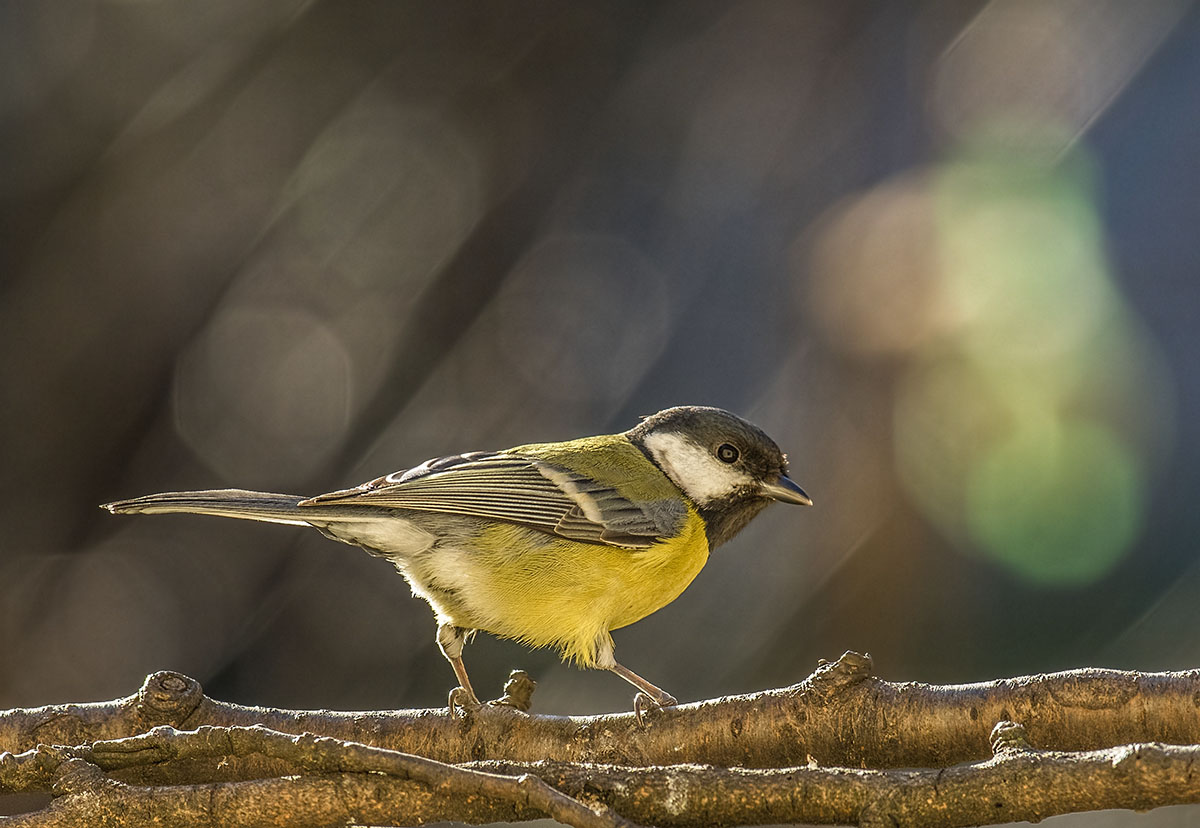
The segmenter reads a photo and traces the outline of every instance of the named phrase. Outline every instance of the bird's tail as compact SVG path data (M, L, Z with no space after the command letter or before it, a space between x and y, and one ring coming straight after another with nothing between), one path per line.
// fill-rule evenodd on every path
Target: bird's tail
M304 526L311 525L307 518L321 518L320 510L300 509L298 505L305 497L293 495L232 489L160 493L104 504L102 508L113 514L133 514L192 513Z

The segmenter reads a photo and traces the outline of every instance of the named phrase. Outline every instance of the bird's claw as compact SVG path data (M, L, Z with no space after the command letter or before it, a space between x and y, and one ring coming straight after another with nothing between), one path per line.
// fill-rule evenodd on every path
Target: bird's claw
M668 693L664 692L657 698L643 691L639 691L634 698L634 710L635 718L640 726L645 726L645 718L646 714L656 710L677 705L678 701Z
M475 694L467 688L459 686L451 690L448 697L448 708L451 718L465 717L467 713L477 710L482 706Z

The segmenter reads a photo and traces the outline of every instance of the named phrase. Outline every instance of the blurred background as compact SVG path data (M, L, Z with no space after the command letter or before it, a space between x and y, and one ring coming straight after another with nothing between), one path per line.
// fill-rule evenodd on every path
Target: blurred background
M385 562L302 530L189 516L110 518L96 504L153 491L234 486L311 494L352 485L442 454L628 429L642 415L682 402L721 405L758 422L790 453L794 478L815 498L815 509L772 508L724 549L676 603L616 636L620 660L686 701L789 684L848 648L871 652L886 679L961 682L1094 665L1149 670L1200 667L1200 278L1200 9L1182 0L859 2L326 2L202 0L66 0L0 6L0 664L0 707L112 698L133 691L149 670L181 669L223 700L291 707L370 708L442 705L454 679L435 645L432 615ZM537 710L582 713L628 709L632 691L614 675L574 671L547 654L480 636L466 653L479 692L496 696L509 669L522 666L538 678ZM1193 811L1087 818L1183 825Z

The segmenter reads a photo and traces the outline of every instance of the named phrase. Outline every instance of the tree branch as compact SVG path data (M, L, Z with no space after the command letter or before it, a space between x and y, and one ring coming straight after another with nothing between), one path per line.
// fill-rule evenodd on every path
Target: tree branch
M97 795L119 802L122 809L133 807L163 814L154 818L168 823L177 820L181 804L188 803L189 813L201 799L192 795L200 786L191 786L188 794L162 796L155 789L118 783L96 772L199 758L220 758L259 754L289 765L295 775L376 774L418 782L442 795L469 801L481 799L502 812L523 813L531 810L577 828L638 828L608 808L594 810L544 783L537 775L523 772L511 775L449 765L417 756L324 737L286 734L259 726L223 728L203 727L195 731L181 731L162 725L138 736L74 747L39 747L22 754L0 754L0 780L8 790L47 790L85 798L89 809ZM287 824L320 822L328 816L305 816L307 797L293 791L276 793L270 800L270 813L287 813ZM345 807L336 824L362 820L367 812L361 804L353 805L344 792L336 800ZM204 817L224 825L225 817L211 804ZM232 784L220 790L224 800L246 786ZM51 816L56 821L72 809L70 805L60 805ZM320 814L326 814L330 803L321 803Z
M868 767L936 767L987 757L991 724L1003 720L1022 721L1035 744L1066 750L1090 750L1137 742L1200 743L1200 670L1154 673L1088 669L961 685L889 682L872 676L870 658L850 652L791 687L682 705L654 712L643 728L630 713L582 717L531 715L510 708L487 706L462 718L451 718L441 709L352 713L247 707L208 699L194 680L170 671L152 674L138 694L106 703L62 705L0 713L0 750L25 751L40 743L80 744L135 735L161 723L180 728L262 725L288 734L313 733L423 756L453 764L488 759L525 762L543 759L636 766L693 762L725 766L778 767L805 764L811 758L822 764Z
M1025 746L998 744L994 758L944 769L884 770L809 767L776 769L749 769L684 766L661 768L584 768L566 764L540 767L538 774L564 792L603 791L602 800L623 814L644 823L666 826L809 823L875 826L957 826L993 824L1024 820L1037 821L1056 814L1115 808L1147 809L1164 805L1200 802L1200 774L1192 771L1200 755L1200 745L1178 746L1147 743L1083 752L1041 751ZM511 774L532 768L513 763L483 763L488 767Z
M0 761L0 772L9 783L13 774L24 773L26 778L48 774L58 798L47 810L0 821L7 828L74 828L85 825L219 824L239 828L266 828L279 825L410 824L449 819L477 822L531 819L545 812L572 825L629 825L613 813L661 827L782 823L950 826L992 824L1095 809L1138 808L1200 802L1200 774L1192 773L1200 747L1139 744L1085 752L1042 751L1031 748L1023 726L1003 721L992 730L993 758L940 770L872 770L833 768L746 769L688 765L642 768L557 763L473 763L467 768L455 768L387 751L322 738L289 736L259 728L209 729L192 733L163 728L133 739L78 748L42 748ZM247 751L265 751L305 772L306 776L159 787L132 786L107 777L100 770Z
M637 828L632 823L611 812L599 814L551 787L535 775L523 772L512 776L446 764L415 755L320 736L287 734L257 726L227 728L203 727L195 731L180 731L168 726L157 727L147 733L127 739L99 742L71 753L106 770L166 762L178 758L221 758L255 753L294 765L298 772L313 774L349 773L360 774L373 773L416 781L459 797L482 797L521 809L532 808L563 823L584 828Z

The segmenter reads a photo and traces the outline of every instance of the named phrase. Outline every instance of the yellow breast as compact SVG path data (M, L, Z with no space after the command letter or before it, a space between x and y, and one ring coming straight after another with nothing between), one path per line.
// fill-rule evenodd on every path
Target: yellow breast
M473 557L482 577L470 579L478 586L471 590L471 624L498 636L518 639L534 647L553 646L561 651L564 658L593 667L598 640L606 640L608 631L629 625L658 610L678 597L705 565L709 551L703 521L690 505L684 529L677 537L637 551L558 538L513 525L497 523L486 530Z

